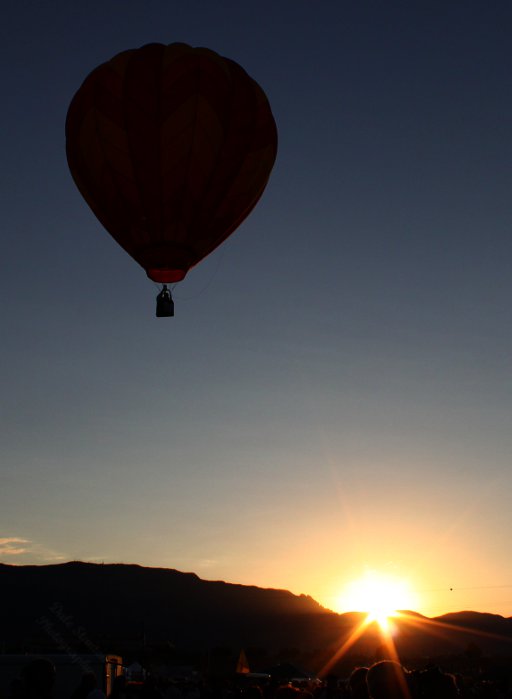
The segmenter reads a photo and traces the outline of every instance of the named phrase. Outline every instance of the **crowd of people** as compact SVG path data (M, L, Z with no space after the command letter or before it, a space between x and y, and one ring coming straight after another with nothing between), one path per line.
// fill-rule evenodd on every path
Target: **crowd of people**
M74 691L67 699L457 699L512 699L512 682L485 680L447 673L436 667L410 671L397 662L384 660L367 667L356 667L346 680L331 675L323 680L276 681L270 677L267 681L255 680L248 676L235 679L176 680L148 675L143 681L129 682L123 674L115 678L110 694L106 696L93 673L85 673ZM48 660L40 659L28 664L17 681L12 684L9 695L0 699L55 699L55 669Z
M310 686L293 683L278 687L266 697L264 689L258 688L246 689L244 699L512 699L512 684L471 678L444 672L438 667L432 667L422 670L409 671L397 662L386 660L375 663L369 667L356 667L347 679L340 679L335 676L329 676L320 685Z

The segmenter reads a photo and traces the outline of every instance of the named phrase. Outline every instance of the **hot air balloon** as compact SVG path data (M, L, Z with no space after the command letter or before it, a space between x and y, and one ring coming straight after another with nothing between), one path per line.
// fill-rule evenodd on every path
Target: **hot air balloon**
M262 196L277 154L277 130L269 103L262 89L237 63L205 48L194 48L182 43L168 45L152 44L120 53L91 72L72 99L66 119L66 148L68 164L75 183L99 221L125 251L143 267L151 280L164 285L157 299L157 315L173 315L173 306L168 284L183 280L188 271L221 244L245 219Z

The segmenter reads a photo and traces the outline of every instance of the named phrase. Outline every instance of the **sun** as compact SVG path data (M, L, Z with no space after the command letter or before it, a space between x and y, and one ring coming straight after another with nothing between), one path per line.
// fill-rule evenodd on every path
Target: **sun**
M415 596L411 591L407 580L393 577L372 571L368 571L364 576L347 584L344 590L337 598L337 611L342 612L355 611L367 613L367 623L377 622L383 631L389 631L389 620L399 614L398 610L412 610L416 605Z

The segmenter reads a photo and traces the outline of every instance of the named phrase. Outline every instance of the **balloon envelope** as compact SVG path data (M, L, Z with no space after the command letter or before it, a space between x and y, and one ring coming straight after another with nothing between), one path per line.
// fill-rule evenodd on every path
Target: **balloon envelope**
M190 269L226 239L248 215L261 196L268 180L277 153L277 130L267 98L261 88L238 64L205 48L193 48L185 44L150 44L138 49L123 52L98 67L87 77L70 104L66 122L66 151L70 171L80 191L98 219L111 235L145 270L152 280L163 283L180 281Z

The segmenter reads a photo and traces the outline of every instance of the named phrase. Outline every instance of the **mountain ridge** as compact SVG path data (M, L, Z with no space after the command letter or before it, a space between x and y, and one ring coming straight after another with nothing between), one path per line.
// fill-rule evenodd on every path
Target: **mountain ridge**
M287 590L201 579L195 572L182 572L175 569L146 567L136 564L69 561L47 565L24 565L0 564L0 596L10 602L2 612L0 643L11 652L71 648L83 652L84 647L102 648L107 652L139 643L168 643L182 648L242 647L265 648L271 654L290 647L297 652L328 656L347 641L358 627L364 631L351 646L351 653L371 656L383 641L376 623L364 627L365 613L359 612L337 613L323 607L309 595L297 595ZM394 643L401 656L434 656L446 653L462 653L471 644L483 653L512 655L512 619L500 615L465 610L430 618L415 612L408 612L393 620L395 632Z

